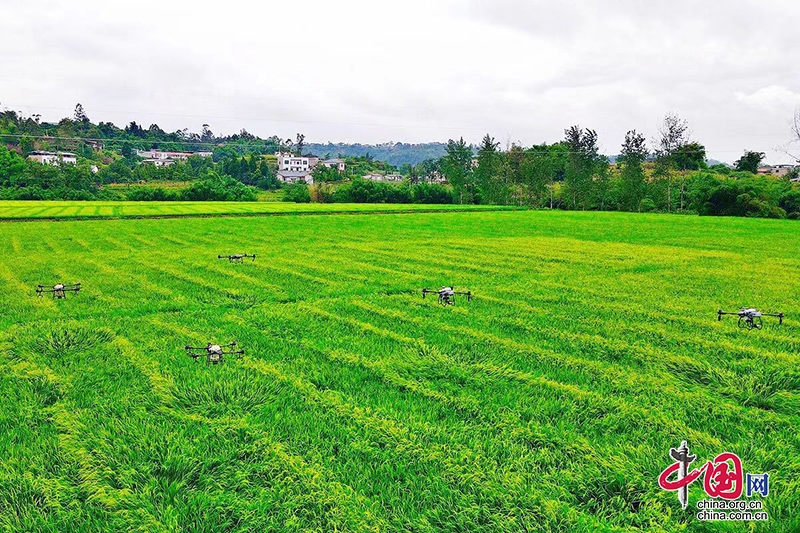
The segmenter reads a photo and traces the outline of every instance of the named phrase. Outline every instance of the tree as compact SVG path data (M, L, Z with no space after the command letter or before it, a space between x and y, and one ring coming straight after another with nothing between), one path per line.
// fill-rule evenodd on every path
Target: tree
M336 181L340 181L344 179L343 173L339 171L336 166L327 167L326 165L319 164L311 171L314 183L322 183Z
M734 163L736 171L747 171L756 174L758 169L765 157L765 153L745 150L744 155Z
M208 144L213 144L215 139L214 135L210 128L208 124L203 124L201 133L200 138L200 142Z
M641 211L641 203L646 193L646 177L643 166L649 153L646 144L646 137L634 129L626 133L619 160L621 168L622 194L622 205L624 209Z
M549 207L553 209L553 184L555 180L563 177L564 161L563 146L558 143L550 146L545 144L533 146L525 151L520 174L520 183L528 205L547 205L546 198L549 193Z
M677 115L670 113L665 116L659 128L659 138L656 143L655 153L656 157L656 168L655 173L656 177L666 180L667 186L667 210L671 213L672 201L672 185L674 178L674 173L677 168L676 155L681 147L689 144L690 132L688 122ZM683 209L684 197L684 180L681 180L681 191L680 208Z
M30 152L34 150L34 146L33 139L27 133L22 135L19 142L19 146L23 156L27 156Z
M496 199L495 203L503 204L507 204L509 200L509 191L514 190L519 190L524 188L523 170L525 166L526 158L526 154L521 146L513 142L505 153L501 154L502 158L498 171L494 177L493 184L494 195Z
M498 203L500 200L496 185L498 182L498 171L501 158L498 152L499 144L487 133L478 148L477 161L477 166L474 171L475 183L483 203Z
M466 144L462 136L457 142L451 139L447 142L446 153L442 160L442 171L449 182L453 187L455 193L460 203L471 200L471 194L473 186L472 179L472 147Z
M74 122L84 124L91 123L84 111L82 104L78 103L75 107L74 112Z
M305 137L303 134L297 132L296 137L296 141L295 145L297 153L298 156L302 156L305 145L304 141Z
M145 130L134 121L133 121L125 128L125 132L133 136L142 138L145 137Z
M690 142L679 147L674 154L675 168L680 171L697 170L707 168L706 161L706 152L704 146L696 142Z
M589 205L589 201L592 196L593 177L602 170L604 158L599 154L598 139L596 131L575 125L565 131L565 143L569 149L569 153L565 170L565 186L567 194L573 209L579 208L586 209Z

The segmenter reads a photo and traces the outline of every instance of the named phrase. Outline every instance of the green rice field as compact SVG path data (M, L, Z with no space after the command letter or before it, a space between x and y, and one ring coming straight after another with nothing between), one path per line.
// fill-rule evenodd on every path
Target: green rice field
M233 216L332 213L377 212L456 211L473 210L503 210L512 208L500 206L465 205L393 204L299 204L276 201L262 202L176 202L172 201L150 202L87 201L83 202L61 201L0 201L0 220L53 219L173 217L188 216Z
M0 530L42 532L297 532L794 531L800 530L800 224L790 221L587 212L475 211L407 214L0 222ZM704 522L696 519L696 502L705 497L700 481L690 486L688 510L656 483L681 440L687 440L700 465L725 450L740 455L746 473L770 473L770 493L762 499L767 522ZM140 215L189 211L206 214L261 208L255 204L85 204L2 206L1 217ZM739 330L735 316L717 320L716 309L734 310L746 305L785 313L784 324L765 318L762 331ZM188 357L184 346L237 341L246 354L214 366ZM450 284L475 295L445 308L419 290ZM60 300L35 295L36 284L82 282L82 291ZM217 254L256 253L257 260L231 264ZM329 207L266 204L266 209L320 209Z

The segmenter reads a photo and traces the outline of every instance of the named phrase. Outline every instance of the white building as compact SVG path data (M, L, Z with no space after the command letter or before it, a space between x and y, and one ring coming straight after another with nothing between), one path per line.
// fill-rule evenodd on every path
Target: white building
M782 177L792 172L795 166L791 165L784 164L780 165L767 165L757 168L757 174L762 175L770 175L778 177Z
M214 154L208 151L196 152L179 152L161 151L157 149L152 149L150 150L136 150L136 155L145 158L145 160L163 160L184 161L188 159L188 157L195 155L202 157L210 157Z
M69 164L77 164L77 158L76 154L65 152L31 151L26 158L37 161L43 164L56 165L60 163Z
M275 156L277 157L278 169L279 171L302 172L308 172L315 166L318 161L318 158L311 156L298 156L288 153L276 152Z
M334 158L335 159L328 159L320 162L322 165L328 168L336 168L340 172L345 172L345 163L343 160Z
M308 184L313 184L313 177L309 171L280 170L277 173L277 179L284 183L291 183L304 182Z
M380 182L399 182L403 181L403 176L395 173L389 174L375 173L371 173L364 176L363 175L363 179Z
M142 164L155 166L158 167L164 167L169 166L175 163L175 160L168 158L149 158L142 160Z
M427 177L427 182L435 184L446 184L448 183L447 179L444 175L437 171L432 171Z

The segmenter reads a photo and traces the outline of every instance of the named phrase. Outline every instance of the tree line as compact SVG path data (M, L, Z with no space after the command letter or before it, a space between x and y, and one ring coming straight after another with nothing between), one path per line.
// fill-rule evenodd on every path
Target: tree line
M798 176L796 170L780 179L755 175L765 154L747 150L732 169L725 165L707 166L705 146L691 139L688 123L675 114L665 116L651 149L645 136L635 130L627 132L614 162L600 153L597 131L575 125L565 130L563 141L526 147L514 143L502 152L498 143L488 133L477 147L470 146L462 139L447 142L446 155L436 163L436 172L440 172L452 186L455 201L459 203L478 203L583 210L657 211L670 213L693 212L701 214L782 217L797 218L800 214L796 201L799 186L790 181Z
M440 203L477 203L559 209L646 211L797 218L800 214L796 171L780 179L755 175L765 153L747 150L732 168L725 165L707 166L705 146L691 139L688 123L676 115L667 115L660 125L658 136L650 141L637 130L628 131L615 158L601 154L596 130L575 126L565 129L562 141L525 147L515 143L503 149L489 134L475 147L462 140L448 140L442 157L397 167L368 155L346 157L346 172L320 166L312 173L316 185L305 193L295 187L285 195L290 201L430 202L433 197ZM302 155L307 148L304 135L298 133L295 139L257 138L244 130L233 136L216 136L206 124L198 134L182 130L168 134L155 124L146 129L133 122L121 129L109 123L91 123L79 103L72 118L52 124L11 111L0 112L0 138L9 148L0 145L0 199L188 199L181 190L193 188L192 198L205 195L205 199L255 199L256 189L273 190L281 187L273 152L282 150ZM141 164L134 150L155 148L178 150L213 149L213 157L189 157L187 161L161 167ZM68 150L78 152L78 164L51 166L29 161L23 157L33 149ZM404 174L408 182L402 185L368 182L358 177L375 172ZM185 183L183 188L155 188L151 183ZM125 190L105 186L121 183L134 185ZM800 141L800 118L796 122L795 135ZM446 179L448 186L428 183ZM342 181L353 182L342 186L329 185ZM99 145L91 139L105 139Z

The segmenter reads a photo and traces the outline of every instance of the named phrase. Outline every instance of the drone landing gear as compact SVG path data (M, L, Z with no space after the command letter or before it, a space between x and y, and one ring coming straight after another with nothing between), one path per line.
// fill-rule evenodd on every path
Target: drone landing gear
M763 325L761 317L746 317L742 316L744 317L739 317L738 323L738 327L744 329L752 330L753 329L762 329Z

